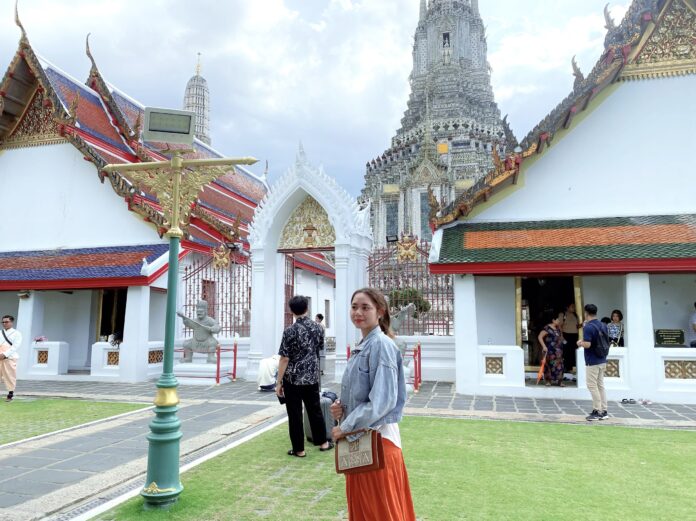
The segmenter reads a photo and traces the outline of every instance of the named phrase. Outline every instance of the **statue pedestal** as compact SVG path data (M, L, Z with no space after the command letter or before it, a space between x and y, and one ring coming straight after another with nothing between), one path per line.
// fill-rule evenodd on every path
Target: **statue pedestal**
M174 365L173 371L177 380L180 385L199 385L208 386L216 384L216 375L217 367L216 363L206 363L207 358L207 354L194 353L192 363L182 363L177 360ZM232 382L231 375L233 367L233 360L221 359L220 364L220 384Z

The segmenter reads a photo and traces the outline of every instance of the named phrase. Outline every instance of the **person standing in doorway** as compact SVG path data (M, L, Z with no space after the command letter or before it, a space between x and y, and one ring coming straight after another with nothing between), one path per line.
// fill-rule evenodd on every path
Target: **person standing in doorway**
M584 310L583 340L577 340L577 346L584 348L584 355L586 367L586 385L592 396L593 410L585 419L589 421L604 420L608 417L606 394L604 384L604 377L607 360L606 356L602 357L597 354L597 348L600 341L600 335L603 335L608 345L608 334L606 325L597 319L597 307L593 304L586 304Z
M622 321L623 319L623 315L621 311L617 309L613 309L611 316L611 320L609 324L607 324L607 329L610 341L612 347L624 347L624 329Z
M691 347L696 347L696 311L691 314L687 330L687 344ZM694 302L694 307L696 310L696 302Z
M563 335L565 342L563 346L563 358L565 371L572 372L573 368L577 366L576 357L576 352L578 337L578 331L582 324L578 319L576 311L575 303L571 303L567 305L564 315L564 320L562 328Z
M22 341L22 334L14 328L14 317L10 315L6 315L2 317L2 327L0 341L0 377L3 381L8 393L5 401L10 402L14 399L14 393L16 385L17 361L19 357L18 350Z
M295 322L284 331L279 351L280 358L276 386L277 397L284 397L288 416L288 427L292 448L286 454L297 457L305 457L302 411L302 404L304 403L311 429L313 442L323 451L332 449L334 444L327 440L325 421L320 407L319 382L319 353L324 343L324 331L322 327L307 316L308 308L308 299L303 296L294 296L289 300L288 305L295 318Z
M564 372L563 349L563 336L561 329L564 313L562 312L547 312L547 324L538 336L538 341L542 348L542 353L545 358L546 362L544 366L544 375L545 385L548 386L554 384L564 388L563 379Z
M315 322L321 326L323 330L324 328L325 330L325 326L323 323L324 318L323 314L319 313L315 315Z

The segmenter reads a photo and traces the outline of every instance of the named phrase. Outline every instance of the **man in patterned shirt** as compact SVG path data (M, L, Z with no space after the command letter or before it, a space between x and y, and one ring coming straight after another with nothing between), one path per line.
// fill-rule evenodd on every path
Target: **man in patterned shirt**
M302 412L302 403L306 409L312 433L312 439L315 445L319 445L321 451L330 450L334 445L327 440L325 422L320 406L319 383L319 353L324 343L324 331L322 327L307 316L308 308L308 299L303 296L293 296L287 304L295 317L295 322L284 331L279 351L280 360L276 385L276 393L280 398L284 397L287 411L289 432L292 448L287 452L289 456L305 457Z

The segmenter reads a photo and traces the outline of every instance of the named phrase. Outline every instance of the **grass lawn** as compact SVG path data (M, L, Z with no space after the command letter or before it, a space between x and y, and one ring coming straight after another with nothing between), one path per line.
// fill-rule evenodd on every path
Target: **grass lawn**
M570 519L575 520L620 520L695 519L696 494L696 432L622 428L605 424L567 425L424 418L410 417L402 422L402 440L418 519L432 521L466 520L519 521ZM345 520L344 480L333 471L333 451L324 454L312 449L304 460L284 455L289 446L287 427L283 425L196 468L181 476L185 489L179 501L167 512L142 512L142 498L133 499L115 510L101 515L100 520L287 520Z
M138 404L110 402L102 402L62 399L45 399L29 400L20 398L8 403L1 401L0 406L0 444L3 444L62 429L75 426L92 421L143 408L148 405Z

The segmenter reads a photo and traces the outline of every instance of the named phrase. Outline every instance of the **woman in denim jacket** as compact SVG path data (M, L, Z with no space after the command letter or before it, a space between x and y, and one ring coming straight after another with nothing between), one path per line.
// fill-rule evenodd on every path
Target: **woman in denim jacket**
M380 292L371 288L357 290L352 296L350 316L353 323L362 332L363 338L351 355L342 379L340 399L331 406L333 418L341 421L340 426L333 428L333 438L337 440L347 436L352 441L362 436L363 432L347 435L352 432L367 429L376 429L382 434L385 459L385 467L380 470L346 475L346 491L349 517L350 521L416 521L407 473L402 454L400 433L398 423L401 419L406 397L405 379L400 352L391 337L390 318L385 298Z

